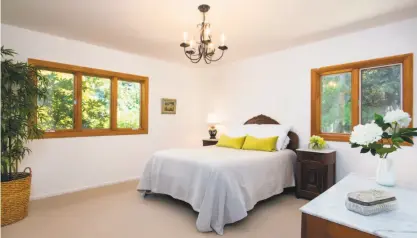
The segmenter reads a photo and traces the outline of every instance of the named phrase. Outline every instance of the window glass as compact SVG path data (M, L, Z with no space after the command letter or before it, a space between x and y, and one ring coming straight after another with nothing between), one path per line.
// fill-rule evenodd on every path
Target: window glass
M350 133L352 124L351 115L351 93L352 89L351 80L351 72L335 74L321 76L321 133Z
M104 78L92 76L84 76L83 74L82 79L82 127L92 129L106 129L110 128L110 118L111 86L111 80L108 78Z
M117 109L117 128L140 128L140 106L141 102L140 99L141 91L141 87L140 83L136 82L131 82L120 80L118 82Z
M49 83L48 85L47 98L43 100L38 99L38 124L41 129L47 131L51 131L69 129L73 129L74 127L74 74L64 73L46 70L40 70L40 73L48 79Z
M383 115L388 111L402 108L401 107L401 76L402 64L393 65L366 69L361 69L360 73L361 81L361 88L360 119L362 124L368 123L374 120L374 114L377 113Z

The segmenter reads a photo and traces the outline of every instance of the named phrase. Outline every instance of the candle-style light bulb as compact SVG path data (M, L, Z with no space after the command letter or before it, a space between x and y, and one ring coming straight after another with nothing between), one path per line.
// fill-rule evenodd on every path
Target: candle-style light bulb
M190 39L190 48L193 48L195 41L193 38L191 41Z
M188 37L188 32L184 32L183 35L184 44L185 42L186 44Z
M208 52L210 53L214 51L214 44L212 43L211 42L208 46Z
M204 29L204 33L203 38L204 40L208 40L209 38L210 33L210 29L211 28L207 27Z
M225 36L223 32L221 35L221 46L224 46L225 44Z

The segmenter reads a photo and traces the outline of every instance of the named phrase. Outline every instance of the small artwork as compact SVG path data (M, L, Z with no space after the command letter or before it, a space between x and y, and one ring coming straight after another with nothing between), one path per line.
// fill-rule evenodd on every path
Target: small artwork
M164 114L176 114L176 99L171 99L163 98L161 101L161 113Z

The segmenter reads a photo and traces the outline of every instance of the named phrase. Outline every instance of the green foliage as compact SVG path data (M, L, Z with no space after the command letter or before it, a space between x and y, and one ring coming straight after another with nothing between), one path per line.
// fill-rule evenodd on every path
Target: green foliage
M129 82L125 81L118 81L118 117L117 124L118 128L140 128L140 87L141 87L140 83Z
M110 128L110 102L111 84L110 79L91 76L83 76L82 79L82 128L99 129L106 129Z
M38 113L39 117L38 118L39 125L42 129L47 131L49 130L72 129L74 124L73 119L74 112L73 108L74 98L74 74L63 73L45 70L40 70L41 74L48 79L49 84L48 85L47 96L43 99L38 98L38 106L39 104Z
M73 74L42 70L41 74L47 78L50 82L48 87L46 99L38 100L39 108L39 124L43 130L51 130L74 129L74 82L75 78ZM111 86L110 79L91 76L82 76L82 127L90 129L106 129L110 128L110 120ZM118 128L140 128L140 84L126 81L118 81L118 118L117 122Z
M378 154L381 158L387 158L388 154L392 153L401 148L401 144L405 142L412 144L414 144L412 138L413 136L417 136L417 128L398 128L398 125L396 123L390 124L392 123L385 123L382 116L375 113L374 118L375 123L385 131L382 136L381 141L375 142L368 145L367 146L354 143L351 143L351 148L362 147L360 153L366 153L370 152L374 156ZM390 131L391 133L385 132Z
M381 114L385 114L388 109L396 109L401 108L401 65L394 65L390 66L366 69L361 71L361 123L368 123L372 121L375 113Z
M371 122L374 118L374 113L383 114L390 109L396 109L401 107L401 65L393 65L384 67L365 69L361 70L361 120L362 124ZM336 133L351 133L351 77L350 73L343 73L341 74L327 75L322 77L322 112L321 127L323 132Z
M2 45L1 50L1 74L2 78L1 83L1 113L2 117L1 124L1 175L2 181L7 181L12 180L17 176L18 166L21 161L31 150L25 145L29 140L42 137L43 132L33 120L36 116L37 108L36 98L45 99L47 94L46 91L48 81L37 69L26 63L20 62L16 62L11 58L16 54L13 50L5 49ZM38 83L35 82L34 77L38 77Z
M343 73L342 74L328 75L322 77L322 82L321 113L322 117L321 122L321 128L322 132L337 133L349 133L351 129L351 73Z

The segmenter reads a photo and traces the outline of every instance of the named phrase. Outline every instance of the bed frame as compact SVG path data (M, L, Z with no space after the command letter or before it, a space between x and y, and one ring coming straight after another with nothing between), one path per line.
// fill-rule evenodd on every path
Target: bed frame
M280 124L280 123L273 119L269 117L262 114L261 114L250 119L245 122L244 125L251 124ZM287 147L287 149L290 149L294 151L298 148L299 144L299 138L297 134L291 131L288 134L289 139L290 137L290 142Z

